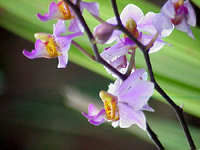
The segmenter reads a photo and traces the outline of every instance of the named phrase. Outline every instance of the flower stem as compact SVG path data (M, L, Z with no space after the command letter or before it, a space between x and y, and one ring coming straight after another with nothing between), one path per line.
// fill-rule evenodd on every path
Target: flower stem
M196 147L194 143L190 133L186 122L184 118L182 107L177 106L173 101L162 89L158 84L155 79L153 72L149 55L149 49L153 44L156 39L159 35L157 32L154 37L150 42L150 43L145 46L136 39L122 24L120 20L120 18L117 7L116 0L111 0L112 5L118 24L118 28L132 40L142 51L144 56L149 74L150 78L150 81L154 83L155 87L155 88L164 99L168 102L175 112L180 123L182 127L189 144L191 149L193 150L197 148ZM150 136L153 142L161 149L163 149L163 147L162 145L155 134L150 128L148 124L147 125L148 133ZM158 144L159 143L161 144Z
M142 44L133 36L132 35L122 24L121 21L118 10L116 2L116 0L111 0L111 2L113 9L118 25L119 30L120 30L128 36L132 41L136 43L136 45L140 48L145 49L146 47ZM158 149L163 150L161 149L165 149L164 148L156 135L153 131L148 124L149 123L145 123L147 124L147 132L153 142L154 142ZM131 58L132 60L132 57Z
M154 139L157 139L157 136L152 130L148 124L149 123L146 123L147 127L147 129L146 130L150 138L154 143L159 150L164 150L165 149L161 143L157 140Z
M151 82L153 82L155 86L155 90L164 98L173 109L177 117L184 132L191 149L191 150L195 150L196 148L196 147L193 140L188 127L183 114L183 110L182 107L177 106L174 102L164 91L158 84L155 79L153 71L151 64L151 63L148 51L144 51L146 50L142 51L145 59L149 74Z
M133 50L132 51L131 56L129 64L127 71L125 75L127 78L131 73L133 67L136 71L135 62L135 52L137 51Z
M95 57L83 48L77 43L76 42L72 40L71 44L72 43L78 50L79 48L80 53L81 52L87 57L93 61L96 61Z

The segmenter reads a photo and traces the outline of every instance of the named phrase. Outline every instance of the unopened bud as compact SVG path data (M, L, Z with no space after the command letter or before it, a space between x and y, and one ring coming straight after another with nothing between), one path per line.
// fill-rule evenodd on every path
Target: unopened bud
M112 25L107 23L104 23L100 25L95 29L94 34L94 36L95 38L98 43L103 44L109 39L113 32L115 28L116 27Z

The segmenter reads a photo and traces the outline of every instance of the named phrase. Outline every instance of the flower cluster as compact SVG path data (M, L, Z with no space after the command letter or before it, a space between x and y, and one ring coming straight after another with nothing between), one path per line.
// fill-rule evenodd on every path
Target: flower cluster
M141 129L146 130L146 119L143 110L150 111L155 111L148 105L148 101L154 91L154 84L147 80L147 74L145 69L137 69L135 65L135 51L139 48L142 52L145 51L152 53L159 51L165 44L170 45L162 40L164 38L170 35L175 28L186 33L194 39L190 26L196 26L196 15L189 1L177 0L168 0L162 8L160 13L149 12L144 15L141 9L137 6L133 4L129 4L121 11L120 18L123 27L130 35L125 34L124 30L120 30L119 24L116 17L111 18L106 21L102 20L99 15L99 6L97 2L84 2L80 0L71 0L70 3L78 8L81 15L85 8L93 17L101 22L101 24L94 28L93 38L89 38L95 40L90 43L95 44L114 44L111 46L106 48L99 56L107 63L106 65L118 72L124 77L123 79L118 76L112 71L107 68L107 71L117 78L114 84L110 84L107 92L101 91L99 94L104 106L100 111L92 104L89 105L88 110L88 114L83 112L83 114L92 125L99 125L106 121L111 122L113 127L127 128L134 124L138 125ZM57 3L52 2L49 7L49 13L42 15L37 13L37 17L42 21L47 21L53 19L58 19L57 25L53 25L53 34L41 33L36 33L35 36L36 40L35 45L35 49L30 52L24 50L23 53L27 58L32 59L43 57L44 58L59 58L58 68L65 68L68 61L68 52L70 48L70 45L75 43L73 39L84 34L86 29L78 18L77 15L69 5L63 0ZM66 36L66 30L65 21L70 21L67 31L69 32ZM138 44L138 42L146 48L142 49ZM91 55L84 50L85 55ZM135 41L129 37L131 35L135 40ZM83 47L78 50L83 51ZM131 58L126 57L131 54Z
M55 2L52 2L49 7L49 13L43 14L45 15L37 14L37 16L42 22L47 21L53 19L57 19L58 21L56 25L53 25L53 35L51 35L47 33L37 33L35 34L35 38L37 39L35 43L35 49L30 52L24 50L23 53L26 57L30 59L41 58L41 57L46 58L53 58L58 57L59 62L57 67L60 68L65 68L67 64L68 60L68 52L70 48L71 43L73 39L79 36L83 36L84 30L82 26L72 9L66 4L62 1L61 1L56 4ZM99 7L98 3L94 2L84 2L80 1L80 9L82 13L85 8L90 13L94 15L99 16ZM70 24L67 30L73 33L66 35L60 35L62 34L66 34L66 29L65 22L66 20L70 20ZM71 1L75 4L76 0Z

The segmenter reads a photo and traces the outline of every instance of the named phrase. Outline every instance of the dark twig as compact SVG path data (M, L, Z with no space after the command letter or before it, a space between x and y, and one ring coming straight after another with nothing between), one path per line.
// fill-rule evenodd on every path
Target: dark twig
M120 30L125 34L142 50L146 63L150 78L150 81L154 83L155 87L155 88L166 101L168 102L175 112L183 129L190 146L191 150L195 150L196 148L191 136L187 125L184 118L183 113L182 107L177 106L172 100L162 89L157 83L154 77L154 76L150 60L148 51L146 46L145 46L141 43L124 27L121 22L116 3L116 0L111 0L112 5L118 24L118 30ZM78 6L73 4L70 0L63 0L66 4L70 6L71 9L75 12L76 16L79 20L84 28L87 35L90 41L96 61L100 63L106 67L114 73L120 78L123 80L127 79L126 78L126 76L122 74L105 61L100 55L97 48L95 39L94 38L82 15ZM147 123L147 132L152 140L159 149L164 149L164 148L158 139L156 135L151 129Z
M165 149L161 143L160 144L159 140L156 139L158 139L157 136L152 130L148 124L147 122L147 129L146 129L149 136L159 150L164 150Z
M189 130L183 114L183 110L182 107L177 106L174 102L163 90L158 84L155 79L154 77L153 70L152 68L150 59L148 51L143 51L143 53L146 63L148 69L151 82L153 82L155 86L156 91L164 98L173 109L174 110L177 117L179 121L184 132L190 146L191 150L195 150L196 148L196 147L193 140Z
M116 2L116 0L111 0L111 2L114 12L118 25L119 29L120 30L124 33L133 41L139 46L137 47L144 48L142 49L147 48L142 44L133 36L132 35L122 24L121 21L118 10ZM149 123L145 123L147 124L147 130L146 130L151 139L159 150L163 150L164 148L160 141L159 140L157 136L153 131L148 124Z
M98 49L94 38L92 33L89 28L82 15L78 6L74 5L70 0L63 0L74 12L84 28L85 31L90 41L92 49L93 49L94 57L95 55L95 60L103 65L118 76L120 78L123 80L125 79L124 75L122 74L117 70L105 61L100 55L98 51Z
M111 0L112 5L115 13L117 22L118 22L118 29L120 30L128 36L142 51L145 59L146 63L150 78L150 81L154 83L155 87L155 88L164 99L168 102L175 112L180 123L182 127L186 137L190 146L191 150L195 150L196 148L195 144L194 143L190 133L186 122L184 118L183 113L182 107L177 106L173 101L162 89L158 84L155 79L153 72L153 70L151 64L149 55L149 51L148 48L141 43L129 32L128 31L121 23L120 18L117 18L119 15L117 7L116 0ZM152 136L153 142L155 137L155 140L158 140L157 137L158 136ZM159 146L159 144L155 144L158 146ZM151 134L153 134L152 132ZM157 141L158 142L160 141Z

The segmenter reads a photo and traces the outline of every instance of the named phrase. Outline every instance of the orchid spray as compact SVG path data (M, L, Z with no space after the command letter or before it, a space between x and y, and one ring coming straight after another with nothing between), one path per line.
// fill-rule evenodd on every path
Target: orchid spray
M145 116L144 111L154 112L154 109L148 105L148 101L153 94L155 89L172 107L178 118L185 134L191 149L196 149L195 145L183 115L183 111L182 106L177 106L174 102L164 91L159 85L155 79L149 55L149 53L155 53L162 49L163 45L171 46L171 44L163 41L163 39L169 36L175 28L186 33L191 37L195 39L190 26L196 27L196 15L189 1L177 0L168 0L162 8L160 13L149 12L144 14L140 8L133 4L129 4L122 10L121 15L118 11L116 0L110 0L115 17L105 20L101 19L99 13L99 4L96 2L84 2L80 0L62 0L57 3L52 2L49 7L49 12L43 15L37 13L37 17L42 21L47 21L53 19L58 19L57 25L53 25L53 34L43 33L35 33L36 40L35 49L30 52L24 49L23 53L27 58L31 59L43 57L46 58L53 58L58 57L59 62L57 68L65 68L68 61L68 53L71 43L86 56L92 60L104 66L108 72L112 74L117 79L108 86L108 90L100 91L99 95L103 105L99 111L92 102L88 107L88 112L82 112L83 116L92 124L96 126L108 121L113 127L128 128L135 124L147 133L158 149L165 149L154 132L150 127ZM90 42L93 54L84 49L72 39L84 35L85 32ZM101 23L92 30L83 16L84 8L94 18ZM147 71L143 68L136 68L135 53L138 49L143 55L146 62ZM97 46L99 44L111 44L100 53ZM65 22L69 22L67 29L70 32L66 35L66 29ZM150 80L148 80L147 74L149 74Z

